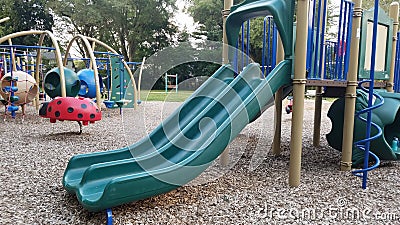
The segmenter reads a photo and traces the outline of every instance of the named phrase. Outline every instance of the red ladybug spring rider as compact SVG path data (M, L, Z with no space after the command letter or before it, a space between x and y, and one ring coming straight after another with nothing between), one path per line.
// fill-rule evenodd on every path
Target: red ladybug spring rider
M89 99L81 97L77 98L71 97L57 97L49 102L45 102L42 106L39 111L39 116L46 118L50 118L50 122L54 124L57 120L61 121L68 120L72 121L76 121L80 124L80 129L79 134L83 133L82 132L82 124L85 126L96 121L101 120L102 116L101 112L95 103Z

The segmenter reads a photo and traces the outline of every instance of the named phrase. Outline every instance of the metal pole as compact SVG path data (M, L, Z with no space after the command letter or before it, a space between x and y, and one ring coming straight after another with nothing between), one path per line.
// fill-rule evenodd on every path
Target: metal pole
M340 79L342 72L341 64L342 58L341 54L343 47L343 41L341 40L342 28L342 24L343 4L343 0L341 2L340 8L339 21L338 39L337 43L336 54L338 55L336 58L336 73L335 78Z
M165 73L165 93L169 92L168 91L168 87L167 89L168 83L168 75L169 74Z
M352 163L353 136L354 128L354 120L356 97L357 78L358 72L359 50L360 35L360 31L362 12L362 0L353 0L354 4L353 18L352 29L352 39L350 49L350 62L348 76L347 74L348 85L346 89L345 102L343 132L342 154L341 167L341 171L350 171Z
M178 90L178 86L177 83L178 85L177 80L177 73L175 76L175 91L177 94Z
M229 62L228 55L228 50L229 50L227 38L226 33L226 29L225 22L226 24L226 19L230 13L230 9L233 4L233 0L224 0L224 8L222 12L223 18L223 49L222 60L223 64L227 64ZM220 162L222 166L227 166L229 162L229 152L228 148L224 150L220 157Z
M271 17L267 17L270 19L268 19L268 23L267 40L267 51L266 58L267 56L266 63L267 67L266 69L266 73L265 77L269 74L270 70L271 63L270 56L273 57L269 54L271 54L270 48L271 44L270 38L271 36L271 23L273 23L273 19L272 21Z
M393 88L394 84L394 74L396 53L397 35L398 28L399 24L399 18L398 20L399 14L399 3L397 2L392 2L390 6L389 16L393 19L393 37L392 52L391 63L390 72L390 76L386 88L388 92L394 92Z
M397 92L399 92L400 88L400 80L399 82L400 76L399 78L400 70L400 44L398 41L396 44L396 51L395 74L395 85L394 90ZM400 32L397 32L396 30L397 36L397 40L400 40Z
M266 65L265 61L266 51L266 23L267 17L265 17L263 23L263 35L262 52L262 72L264 79L266 76L265 67Z
M137 89L138 93L138 100L140 103L141 99L140 101L141 97L141 83L142 73L143 71L146 58L147 57L143 57L143 58L140 69L139 74L138 81L138 85Z
M301 164L302 142L303 123L304 111L304 96L306 80L307 37L308 21L308 0L298 0L297 9L297 25L296 34L295 57L295 63L293 85L293 108L292 121L291 138L290 151L289 174L289 185L292 187L297 187L300 183Z

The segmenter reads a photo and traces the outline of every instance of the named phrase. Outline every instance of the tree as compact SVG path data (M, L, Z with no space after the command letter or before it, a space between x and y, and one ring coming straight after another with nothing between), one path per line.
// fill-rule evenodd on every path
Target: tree
M384 8L384 11L388 13L389 12L389 8L391 3L395 1L392 0L379 0L379 5L383 10ZM362 7L367 10L373 8L374 6L375 0L364 0L362 3Z
M187 12L193 17L195 22L199 23L199 30L192 35L197 38L205 37L211 41L222 41L223 24L222 15L223 6L224 0L187 0L189 6ZM234 0L234 5L242 1L239 0Z
M53 17L49 11L46 0L17 0L13 1L9 0L3 0L0 6L0 18L6 17L10 17L10 20L0 25L0 36L16 32L30 30L47 30L51 31L54 24ZM26 36L22 37L13 39L13 44L30 45L36 45L38 40L36 36ZM49 40L46 40L49 45Z
M65 23L72 24L71 28L67 32L72 35L81 34L98 39L106 43L122 54L127 61L139 61L144 56L148 56L162 48L171 44L177 32L177 28L170 20L175 10L175 0L73 0L57 1L52 2L52 8L57 16L61 17Z
M188 11L194 19L194 21L199 23L199 30L192 35L197 38L204 36L208 39L206 40L215 41L222 41L222 35L223 25L222 16L221 12L223 8L223 0L192 0Z

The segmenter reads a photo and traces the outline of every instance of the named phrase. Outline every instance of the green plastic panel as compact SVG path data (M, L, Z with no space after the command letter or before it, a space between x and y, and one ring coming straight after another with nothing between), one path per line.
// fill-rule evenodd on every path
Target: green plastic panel
M378 29L378 43L377 49L376 64L374 76L375 76L375 80L388 80L389 78L392 51L393 25L393 20L385 13L383 9L379 8ZM364 11L363 14L361 27L360 46L359 69L359 79L370 79L370 63L371 59L370 52L370 46L372 42L372 27L374 16L374 8Z
M373 110L372 121L378 125L383 131L383 135L371 142L370 150L376 154L381 160L398 160L399 158L392 150L390 145L394 137L400 137L400 93L392 93L382 92L378 94L384 98L384 104L380 107ZM329 110L328 115L332 122L332 127L331 132L327 135L327 139L330 146L340 151L342 147L343 123L344 119L344 105L345 99L341 98L334 102ZM355 119L354 132L354 142L360 140L365 139L366 132L365 134L366 127L365 123L358 119ZM365 92L357 91L356 111L357 111L367 108L368 104L368 96ZM359 164L363 162L364 156L363 152L353 147L353 164ZM372 127L371 135L377 134L377 130ZM366 114L362 116L366 119ZM379 100L375 100L377 104Z
M235 47L238 40L238 35L241 27L244 22L252 18L260 17L264 17L268 15L272 15L275 23L279 32L283 45L285 53L285 58L288 59L292 56L292 50L293 40L292 35L293 31L294 11L294 0L247 0L237 5L231 6L231 12L226 21L226 31L227 36L228 44ZM230 59L232 59L232 52L230 52Z
M131 91L126 91L128 90L132 90L132 88L128 88L128 85L131 85L131 80L128 72L124 66L119 58L115 57L111 57L110 59L111 67L111 92L109 100L116 102L124 102L123 107L126 108L133 108L134 106L134 93ZM116 104L113 106L115 108L119 106ZM122 85L121 83L122 80Z

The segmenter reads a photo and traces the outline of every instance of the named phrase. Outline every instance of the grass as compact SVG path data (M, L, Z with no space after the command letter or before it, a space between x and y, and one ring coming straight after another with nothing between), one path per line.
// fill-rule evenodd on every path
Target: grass
M167 93L166 94L164 90L141 90L141 95L140 99L143 101L156 101L177 102L182 102L186 100L193 92L194 91L180 91L176 92L172 90ZM338 98L330 98L324 97L323 99L329 102L333 102ZM314 100L314 97L309 98Z
M170 91L166 94L164 90L141 90L141 94L140 99L143 101L157 101L176 102L182 102L186 100L193 92L193 91L178 91L177 93L174 91Z

